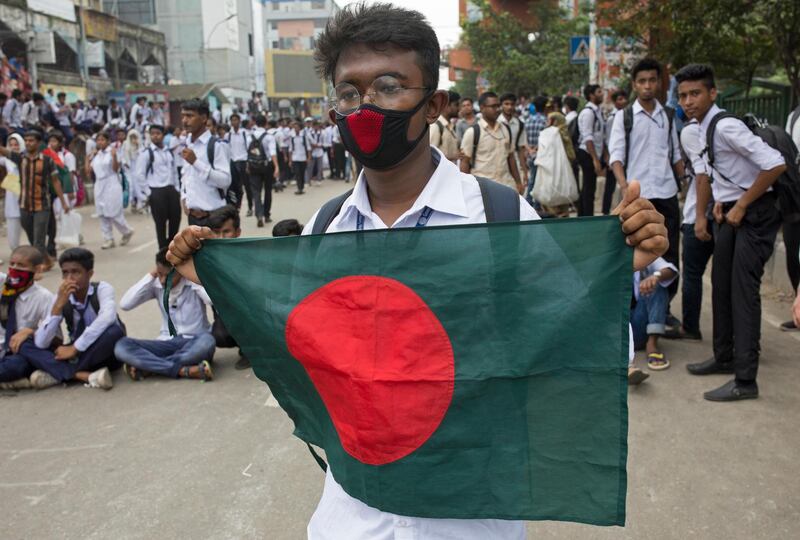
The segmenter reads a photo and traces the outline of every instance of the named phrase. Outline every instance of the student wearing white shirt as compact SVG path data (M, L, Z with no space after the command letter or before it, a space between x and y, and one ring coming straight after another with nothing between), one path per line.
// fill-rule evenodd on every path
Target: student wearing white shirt
M306 138L308 147L311 149L311 153L306 171L306 181L311 186L315 180L319 186L322 180L324 160L323 134L320 122L315 120L310 128L306 129Z
M29 361L39 366L49 377L42 375L40 386L47 382L51 385L72 380L82 381L92 388L111 389L113 383L110 370L120 367L113 355L114 345L124 334L124 328L118 318L113 287L105 281L93 282L94 270L94 254L83 248L70 248L62 253L59 260L63 280L49 310L49 316L37 329L33 344L26 345L21 352ZM67 326L70 345L62 344L61 322Z
M290 136L288 137L289 145L288 153L289 157L289 165L292 169L297 186L296 195L304 194L305 178L307 165L310 158L310 148L304 131L299 121L296 120L292 122L292 131Z
M592 83L584 88L584 95L587 100L586 106L582 109L577 118L580 144L577 154L578 162L581 168L583 180L578 207L578 216L593 216L597 177L603 174L602 160L604 145L604 124L599 107L603 100L603 91L601 87Z
M183 103L181 113L183 127L187 133L186 144L181 150L181 155L185 163L181 177L182 189L181 200L190 225L204 225L210 212L226 204L226 193L231 184L230 161L228 145L222 143L208 130L209 110L207 102L199 100L190 100ZM209 154L213 154L213 163L209 163ZM209 149L212 139L215 144Z
M461 171L428 143L428 129L448 105L447 91L437 91L440 54L435 32L417 12L379 4L358 10L342 9L319 38L318 58L321 71L342 98L334 100L336 109L329 112L330 118L336 120L347 148L365 166L355 188L327 229L331 232L415 226L425 214L428 226L436 226L486 222L486 217L479 187L474 177ZM404 538L479 540L523 540L526 535L524 522L498 519L438 519L401 516L369 506L345 492L336 479L338 472L329 468L320 502L307 529L309 539L386 540ZM666 249L666 232L651 204L645 200L636 198L634 189L626 202L624 231L637 231L631 243L646 242L636 248L636 268L644 268ZM191 255L200 247L201 239L214 235L210 230L184 229L171 245L169 258L185 277L198 282ZM355 117L364 133L378 133L378 141L368 141L351 129L349 118L357 112L374 111L373 106L388 113ZM393 94L376 92L374 87L383 85L387 73L397 73L401 77L390 85L399 90ZM522 198L518 198L521 219L536 219L536 213ZM368 154L369 142L383 145L386 151ZM358 28L360 43L353 43L349 28ZM379 130L380 122L390 122L393 129ZM316 215L303 231L313 231ZM361 97L369 94L369 108ZM395 18L395 24L386 24L387 17ZM628 211L637 217L631 223ZM403 32L392 33L394 28L402 28Z
M125 364L125 371L133 381L141 380L148 372L174 378L185 378L213 380L213 372L210 365L216 346L206 311L211 302L203 288L184 279L178 273L173 276L169 299L169 315L165 309L163 299L166 281L172 268L165 258L166 252L166 247L157 252L155 268L127 291L120 301L120 309L129 311L150 300L155 300L161 315L162 324L158 338L154 340L137 339L126 337L117 342L114 352L117 359ZM170 336L168 315L174 325L177 335Z
M122 235L121 246L127 245L133 234L133 229L128 225L123 212L123 200L122 184L119 174L121 166L117 149L110 145L110 137L106 132L102 132L97 135L97 151L86 160L87 178L92 171L95 176L95 202L100 220L102 236L104 241L100 249L110 249L115 247L113 232L115 226Z
M332 151L332 126L329 122L325 122L321 136L324 153L328 160L329 168L329 179L332 179L336 177L336 171Z
M646 349L648 369L656 371L664 370L670 367L670 362L660 350L657 342L666 332L667 307L669 302L669 294L667 288L678 278L678 268L660 256L645 269L634 273L633 280L633 288L635 305L631 310L631 325L634 341L634 349Z
M23 132L23 104L21 103L22 93L20 89L14 89L2 110L2 118L4 123L15 132L22 134Z
M276 191L282 191L288 181L291 174L288 157L289 139L291 135L291 131L288 118L281 118L278 122L276 137L276 142L278 146L278 162L280 172L277 177Z
M109 100L109 105L107 113L108 126L113 129L119 129L124 128L127 124L127 120L125 108L117 103L118 102L114 99Z
M637 97L635 102L615 115L609 144L610 164L617 182L623 192L627 187L627 178L640 180L641 196L648 199L664 217L669 236L670 247L664 258L677 268L679 264L680 210L677 196L679 191L679 179L683 179L685 173L680 151L677 129L674 120L674 110L663 107L656 98L660 85L662 67L657 61L645 57L635 64L631 73ZM625 123L626 115L631 122L630 132L626 133ZM677 291L677 280L673 280L674 284L670 291L672 297Z
M23 105L22 112L22 121L25 129L29 129L32 127L39 127L41 123L40 113L42 109L42 105L44 102L44 97L39 93L37 92L33 94L32 98Z
M72 123L77 127L82 126L85 122L86 109L82 100L78 100L75 105L72 114Z
M103 110L99 107L97 103L97 99L93 97L90 100L90 104L86 111L84 117L87 130L92 126L97 124L101 124L101 125L105 123Z
M256 118L256 128L252 131L248 153L247 171L250 187L255 204L255 213L257 220L257 227L262 228L265 222L271 222L272 189L276 170L278 172L277 147L274 135L266 129L267 123L266 117L260 114Z
M790 255L800 252L800 222L791 222L787 220L783 222L782 231L783 239L786 251L787 269L790 281L796 295L800 290L800 258ZM786 131L791 137L795 145L800 149L800 105L787 117ZM781 323L781 330L786 331L794 331L799 329L793 320Z
M134 125L137 121L137 115L141 115L143 119L146 107L146 97L142 96L136 97L136 99L134 104L131 109L128 121L129 125Z
M606 119L605 130L605 143L610 152L610 139L615 116L628 105L628 96L626 91L620 89L613 92L611 96L612 103L614 104L614 110L611 111ZM603 215L608 215L612 208L612 201L617 185L613 167L609 167L606 172L606 176L602 204L602 211ZM612 161L610 157L608 161Z
M139 152L134 167L134 175L139 183L146 186L149 196L149 204L155 227L159 249L166 247L179 230L181 218L180 196L178 175L174 154L164 143L164 127L159 125L151 125L149 130L150 138L150 144Z
M248 130L241 124L241 115L237 112L233 112L229 118L231 130L225 136L224 140L229 143L230 157L231 186L229 191L235 193L237 201L232 201L236 207L240 210L245 194L247 199L247 216L253 216L253 196L247 172L248 147L250 142Z
M786 168L786 164L781 154L751 132L740 119L723 117L716 125L712 139L713 148L705 148L700 154L687 148L692 163L701 158L712 179L711 187L701 175L697 180L697 203L695 231L700 241L709 239L705 210L713 190L714 204L714 261L712 273L712 286L714 334L714 356L705 362L686 365L691 374L733 373L735 378L721 387L705 393L703 398L713 401L733 401L758 397L757 374L759 360L761 317L760 283L765 264L772 254L781 219L776 207L776 197L771 187ZM690 64L676 73L680 103L689 118L699 121L701 141L706 141L715 116L722 112L714 103L717 96L713 71L708 65ZM713 163L708 154L712 152L714 156Z
M163 126L165 125L164 112L162 108L161 103L151 101L149 105L149 115L147 120L150 125L158 125Z

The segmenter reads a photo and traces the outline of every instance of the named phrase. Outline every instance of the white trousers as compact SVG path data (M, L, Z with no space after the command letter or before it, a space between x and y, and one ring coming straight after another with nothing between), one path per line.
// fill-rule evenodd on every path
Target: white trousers
M119 232L124 235L132 232L132 230L127 223L123 213L121 213L114 217L100 217L101 232L104 240L114 240L113 233L113 227L116 227Z
M21 229L21 221L19 217L15 218L6 218L6 223L8 240L11 251L15 250L20 245Z

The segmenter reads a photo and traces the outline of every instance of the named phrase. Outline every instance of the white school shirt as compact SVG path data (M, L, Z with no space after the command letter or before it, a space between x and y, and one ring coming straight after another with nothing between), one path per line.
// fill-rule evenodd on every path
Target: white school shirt
M280 148L285 150L289 148L290 140L294 134L294 130L289 127L278 128L281 134L280 143Z
M252 132L251 138L256 140L266 132L266 136L261 141L262 148L266 155L268 160L277 155L277 145L274 134L270 133L270 130L260 127L256 127Z
M726 118L718 122L715 130L714 147L715 161L713 169L708 162L708 153L704 150L701 155L686 149L693 164L700 157L713 178L712 189L714 201L725 203L737 201L745 191L752 186L760 172L772 169L786 163L781 153L767 145L763 140L751 132L743 122L734 118ZM713 117L723 110L714 104L700 124L700 139L705 150L708 127ZM729 180L721 177L723 173Z
M247 160L247 155L249 143L249 135L246 129L240 127L238 131L236 131L232 128L226 135L225 140L229 143L230 147L231 161L236 162L242 162Z
M356 539L387 540L401 539L522 540L526 537L524 521L481 519L433 519L401 516L373 508L347 494L333 477L329 466L321 499L308 527L308 539L313 540L352 540ZM463 173L438 150L432 147L432 151L438 153L439 162L433 175L412 207L392 224L391 228L414 227L426 206L434 211L426 226L439 226L486 222L483 201L478 184L473 175ZM358 213L364 216L364 230L387 229L387 225L371 210L363 170L351 196L344 201L340 212L331 223L327 232L356 231ZM540 219L535 210L520 197L520 220ZM317 216L316 213L303 230L303 235L310 234Z
M597 158L601 160L604 146L604 122L598 106L591 102L588 102L578 115L577 119L580 135L580 149L586 151L587 148L586 143L592 141L594 145Z
M81 317L79 311L84 310L86 326L84 331L73 344L78 351L82 352L88 349L109 327L117 322L117 315L114 289L108 282L99 282L96 292L99 303L99 314L95 312L90 302L86 304L78 302L72 293L68 299L73 308L74 320L76 326ZM45 322L37 329L34 340L37 347L43 349L49 348L54 338L61 336L61 323L64 315L49 315ZM90 295L95 293L94 285L90 284L86 299L87 301ZM47 314L51 313L56 300L54 295Z
M20 219L21 216L19 202L19 196L11 191L5 190L4 214L7 219L11 218ZM11 159L0 156L0 167L5 168L7 175L15 175L19 178L19 170L17 164L13 161Z
M634 272L633 279L634 298L638 301L640 297L640 291L639 287L641 282L645 279L651 276L657 271L662 271L666 269L670 269L674 272L674 276L668 280L659 282L660 287L667 288L678 278L679 272L676 266L659 257L642 271Z
M24 328L35 329L44 321L48 318L55 295L46 289L35 283L30 288L21 293L15 302L14 308L16 317L17 331ZM6 334L5 327L0 324L0 343L4 343ZM4 282L8 275L0 271L0 281ZM3 348L0 346L0 356L3 356Z
M565 114L565 120L567 124L577 119L578 113L577 111L569 111L569 112Z
M141 150L136 159L134 167L134 175L137 181L143 181L150 188L161 188L171 186L178 190L178 178L174 155L171 150L164 145L160 148L152 143L149 146ZM153 162L152 171L147 175L147 171L150 161L150 153L151 149L153 154Z
M792 129L791 121L795 111L792 111L787 118L786 128L785 128L787 132L791 137L796 146L800 149L800 115L798 118L793 128Z
M152 109L148 109L149 113L148 123L151 125L155 125L164 126L164 110L160 108L154 108Z
M341 144L341 135L339 130L338 125L334 125L331 132L332 136L332 143L335 144Z
M21 128L23 116L22 113L22 104L14 98L9 98L6 103L2 112L3 120L9 127L16 128Z
M695 119L685 124L681 131L680 136L681 144L687 154L690 158L692 167L692 180L687 190L683 211L683 224L692 224L696 223L696 214L697 192L696 179L697 175L702 174L709 175L705 162L699 157L705 147L705 143L701 138L699 125Z
M524 132L524 126L518 117L513 117L509 120L501 113L497 120L501 123L509 126L511 131L511 139L512 151L517 152L523 148L527 148L527 138Z
M226 191L231 183L230 164L228 144L216 144L214 155L214 167L212 168L208 161L207 145L212 135L207 129L198 139L192 140L191 134L187 136L186 146L194 151L196 158L194 164L184 163L182 170L182 198L189 209L195 209L209 212L226 205L225 195L220 195L219 190Z
M681 158L676 125L674 121L670 132L668 115L663 106L657 101L652 115L648 114L637 99L632 106L633 124L629 137L630 147L628 154L629 164L625 162L626 147L624 123L624 112L615 114L609 144L610 164L618 162L627 167L626 176L629 180L639 180L641 188L641 197L647 199L668 199L675 196L678 190L671 164L679 162ZM670 153L672 153L672 163L670 163Z
M86 113L86 109L82 107L75 110L73 117L73 122L76 124L80 124L84 122Z
M289 144L289 149L291 153L291 160L299 162L303 161L307 161L308 157L306 149L307 142L305 132L302 130L298 132L293 131L291 136L288 138Z
M134 103L131 108L129 115L129 124L131 125L135 124L137 114L141 114L144 121L145 117L144 110L146 109L137 103Z
M306 136L308 143L309 148L311 148L311 158L320 158L324 156L324 150L322 146L316 146L323 144L323 135L322 131L317 131L313 129L306 130Z
M104 115L103 110L98 106L87 108L84 116L85 120L90 122L94 125L95 124L104 124Z
M323 148L327 148L332 146L332 126L326 126L322 131L322 142Z
M171 289L169 299L170 310L169 315L174 325L177 335L186 338L192 338L204 333L210 332L211 326L207 317L206 306L211 305L211 301L203 287L192 283L184 279L180 279L179 283ZM170 335L167 316L163 301L163 295L164 289L157 277L147 274L129 289L122 298L120 302L120 308L125 311L129 311L150 300L155 300L161 314L162 320L158 340L169 340L173 337Z
M39 119L39 108L32 99L23 105L22 112L22 120L25 125L38 125L40 120Z

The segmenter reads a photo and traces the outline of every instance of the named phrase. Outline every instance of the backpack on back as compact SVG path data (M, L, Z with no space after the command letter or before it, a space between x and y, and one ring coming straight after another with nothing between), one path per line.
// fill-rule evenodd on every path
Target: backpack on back
M682 189L681 182L674 170L673 166L674 160L674 150L672 142L674 120L676 112L672 107L664 105L663 107L668 119L668 141L669 147L668 152L670 167L673 173L679 191ZM625 161L622 168L627 172L630 150L630 136L633 126L633 104L629 104L623 111L623 121L625 140Z
M63 319L66 324L69 335L71 336L74 331L74 326L75 322L74 315L74 309L72 303L68 301L65 305L62 311L62 315ZM97 315L99 315L100 309L100 304L98 294L97 295L99 282L91 282L90 284L95 292L88 297L89 304ZM117 323L122 329L124 334L127 335L126 325L125 325L117 314Z
M225 199L226 203L236 206L238 202L238 196L235 191L231 187L226 191L220 188L216 188L221 198ZM207 146L207 157L211 169L215 169L214 163L215 155L215 148L216 144L219 140L216 136L212 135L209 140Z
M470 170L474 169L475 161L475 157L477 153L478 145L480 140L480 136L481 130L477 120L471 127L473 134L473 148L472 155L469 166ZM511 128L508 124L504 124L500 122L507 130L509 134L509 140L513 139Z
M791 137L785 130L778 126L757 124L753 126L748 126L754 134L762 139L768 145L782 154L787 168L778 178L773 186L777 196L777 206L784 220L788 222L800 222L800 154ZM717 123L724 118L734 118L744 123L742 119L732 113L723 111L713 117L707 129L706 149L709 166L727 182L736 185L745 192L745 189L731 180L720 171L714 168L715 159L714 148L714 137Z
M264 175L268 173L269 164L270 162L267 155L263 147L263 140L267 135L266 131L258 138L253 137L248 147L247 163L251 173L258 175Z
M580 145L580 132L578 122L578 115L570 121L567 125L567 129L569 137L572 142L576 154L579 149Z

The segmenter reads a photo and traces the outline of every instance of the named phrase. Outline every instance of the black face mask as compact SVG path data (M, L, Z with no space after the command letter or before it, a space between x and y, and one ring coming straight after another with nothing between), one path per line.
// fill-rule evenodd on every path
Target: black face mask
M384 109L372 104L363 104L353 113L347 116L336 113L336 120L345 148L365 167L375 170L385 170L394 167L412 152L422 139L428 136L428 125L414 141L408 141L408 131L410 120L428 101L433 92L429 92L411 111L400 111Z

